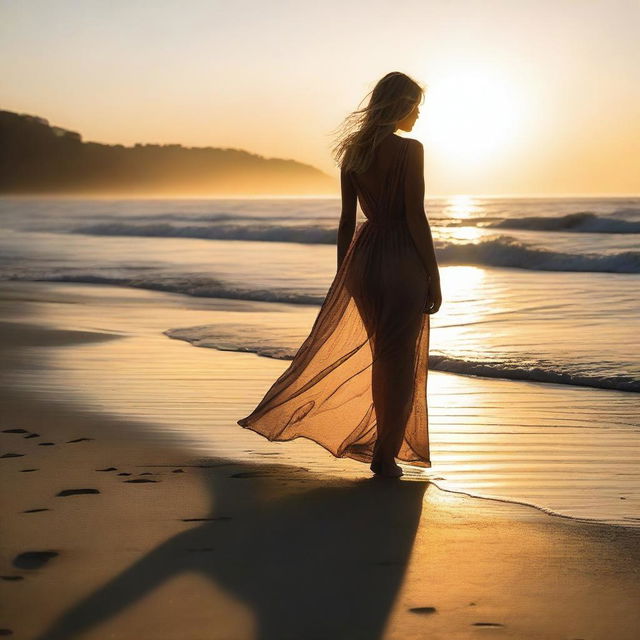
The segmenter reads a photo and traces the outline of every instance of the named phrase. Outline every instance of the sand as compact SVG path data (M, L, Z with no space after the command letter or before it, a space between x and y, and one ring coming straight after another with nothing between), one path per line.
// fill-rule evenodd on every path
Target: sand
M519 639L636 639L640 633L640 529L582 521L551 515L529 506L467 496L439 489L435 481L408 467L400 482L372 478L365 464L335 459L308 440L274 444L234 424L234 417L243 416L286 363L246 354L196 348L162 335L161 329L212 321L205 303L156 311L161 294L71 284L5 283L0 308L0 407L0 482L3 513L0 628L10 637L36 639L234 639L461 639L491 636ZM484 381L466 377L470 393Z

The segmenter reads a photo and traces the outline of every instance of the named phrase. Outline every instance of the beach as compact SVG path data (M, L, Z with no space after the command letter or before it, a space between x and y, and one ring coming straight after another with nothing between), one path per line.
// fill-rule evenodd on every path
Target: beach
M402 481L375 480L364 463L334 457L310 441L272 442L236 425L286 366L287 360L219 348L199 348L164 334L168 328L226 325L238 315L266 317L265 302L200 297L106 285L40 282L2 282L1 287L2 412L0 426L0 466L3 513L1 598L4 604L0 627L14 638L187 638L191 639L298 638L471 638L488 634L517 639L632 639L640 631L640 555L636 476L612 479L602 462L583 468L606 445L610 464L630 475L637 466L637 432L629 422L636 393L428 371L434 467L427 470L407 466ZM560 447L566 465L550 480L539 427L555 422L563 429L546 448ZM526 468L539 494L538 505L523 487ZM602 418L609 420L603 434L584 430ZM574 483L574 502L569 505L567 487L547 488ZM284 320L303 308L275 310ZM583 433L579 450L571 431ZM600 493L592 488L608 480Z
M637 2L432 2L393 6L380 3L26 2L3 4L5 74L0 109L0 640L640 640L640 77Z

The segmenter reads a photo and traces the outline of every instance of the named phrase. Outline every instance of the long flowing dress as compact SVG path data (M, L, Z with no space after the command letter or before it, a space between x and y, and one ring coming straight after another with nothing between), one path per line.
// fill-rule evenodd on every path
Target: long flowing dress
M299 437L307 438L321 445L334 455L369 462L379 446L391 450L397 459L421 467L431 467L429 447L426 385L427 381L430 315L424 311L428 292L428 277L407 225L405 201L408 197L424 198L424 175L407 166L409 139L392 134L369 174L347 173L366 219L358 225L308 336L288 366L249 415L237 421L240 426L253 430L272 441L287 441Z

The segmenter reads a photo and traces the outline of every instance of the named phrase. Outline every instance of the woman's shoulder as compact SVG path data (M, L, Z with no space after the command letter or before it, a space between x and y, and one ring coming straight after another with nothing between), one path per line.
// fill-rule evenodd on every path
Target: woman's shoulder
M401 136L394 133L389 137L394 139L394 144L399 150L404 151L411 156L418 156L423 155L423 145L419 140L412 138Z
M423 149L423 145L419 140L412 138L403 138L401 139L406 140L407 147L413 149L417 151Z
M423 161L424 155L424 147L422 143L418 140L413 138L404 138L406 141L406 153L409 158L409 162L415 162L419 163Z

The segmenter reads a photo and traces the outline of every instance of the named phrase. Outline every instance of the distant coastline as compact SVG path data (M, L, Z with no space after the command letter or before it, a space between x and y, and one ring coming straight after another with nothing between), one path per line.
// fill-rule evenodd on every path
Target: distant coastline
M313 166L290 159L268 158L239 149L206 147L186 147L176 144L137 144L133 146L111 145L84 141L79 133L52 125L42 117L0 110L0 195L29 195L178 196L339 195L338 181Z

